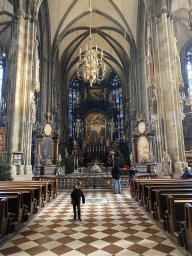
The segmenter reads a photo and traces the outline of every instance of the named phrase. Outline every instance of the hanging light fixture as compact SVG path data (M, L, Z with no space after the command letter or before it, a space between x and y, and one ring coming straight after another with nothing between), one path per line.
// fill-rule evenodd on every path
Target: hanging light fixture
M91 26L91 11L92 13L91 4L91 0L90 1L90 10L89 8L90 14L90 29L89 44L89 49L87 44L86 46L86 51L83 53L81 53L81 49L80 47L79 54L79 59L77 63L77 68L76 73L77 71L77 77L81 80L89 81L91 87L93 83L94 83L102 81L105 77L106 71L106 64L104 64L104 68L101 67L101 66L103 59L103 50L101 50L101 54L99 56L98 53L97 45L96 44L95 51L92 47L92 43ZM82 76L79 72L79 68L81 64L82 65L84 66L84 73Z

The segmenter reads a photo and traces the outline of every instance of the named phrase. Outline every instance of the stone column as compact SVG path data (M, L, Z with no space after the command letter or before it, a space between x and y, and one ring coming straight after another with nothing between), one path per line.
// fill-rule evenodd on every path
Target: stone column
M31 155L32 127L32 121L31 119L33 114L31 110L31 104L33 100L34 86L34 77L38 80L38 72L36 75L34 68L34 59L36 58L35 53L36 29L37 19L25 13L23 9L18 9L17 13L14 17L12 41L9 53L10 63L10 83L11 85L8 97L8 111L6 128L7 134L7 149L9 157L9 164L11 165L13 178L16 180L30 180L32 177ZM13 166L13 159L12 155L17 151L22 152L24 157L23 165Z
M188 9L189 15L189 25L191 31L192 29L192 0L189 0L189 11Z
M173 29L172 17L168 15L166 7L161 8L161 15L155 18L155 27L153 31L154 51L153 50L154 58L154 70L157 104L158 119L157 124L157 138L158 150L160 149L158 162L162 162L162 154L165 150L171 157L173 165L173 177L178 178L182 174L183 168L187 165L185 155L183 132L182 121L183 115L180 103L180 98L179 89L183 84L181 73L180 61L177 50Z
M57 160L59 152L59 138L55 137L51 138L53 139L53 164L56 165L57 165Z
M133 137L131 138L132 146L132 150L133 158L135 163L138 162L137 151L137 137Z
M42 149L43 139L43 135L37 135L36 146L36 161L35 163L36 171L35 175L39 175L41 174L41 170L42 164L41 165L42 153Z

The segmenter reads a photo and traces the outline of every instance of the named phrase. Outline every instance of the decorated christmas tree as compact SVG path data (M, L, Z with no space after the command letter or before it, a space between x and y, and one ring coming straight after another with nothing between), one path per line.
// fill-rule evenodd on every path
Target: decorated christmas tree
M107 162L109 165L113 165L113 154L114 154L114 163L119 165L120 166L124 165L125 161L125 157L124 156L121 152L120 147L120 141L117 139L115 139L113 143L112 149L113 150L109 153ZM113 153L111 152L115 152Z
M14 179L11 177L11 170L10 172L11 167L9 166L4 158L0 158L0 181L9 181Z
M77 160L81 163L83 163L84 158L83 157L82 153L78 145L77 141L74 141L74 147L73 145L72 155L73 159L79 159Z

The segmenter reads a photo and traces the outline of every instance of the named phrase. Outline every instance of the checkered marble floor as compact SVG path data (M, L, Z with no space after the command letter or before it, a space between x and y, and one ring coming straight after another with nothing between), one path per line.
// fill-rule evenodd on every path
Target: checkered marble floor
M74 221L72 207L70 203L70 195L71 191L67 191L61 192L57 199L41 212L21 230L9 241L0 248L0 256L4 255L19 256L58 256L81 256L85 255L94 256L109 256L113 255L122 256L134 256L139 255L148 256L169 256L167 255L179 256L184 255L166 236L131 198L129 190L125 190L120 194L113 194L113 191L99 191L84 191L85 197L88 201L86 205L81 205L82 218L82 222ZM105 198L107 200L100 201L101 198Z

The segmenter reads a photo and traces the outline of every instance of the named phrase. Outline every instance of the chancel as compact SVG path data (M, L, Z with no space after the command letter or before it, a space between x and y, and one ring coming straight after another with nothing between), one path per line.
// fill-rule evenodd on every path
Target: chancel
M0 0L0 255L86 255L163 255L187 255L192 252L192 219L191 215L192 203L192 171L192 131L192 0L48 0ZM85 205L81 206L81 222L74 220L70 197L71 191L77 184L85 196ZM119 194L114 194L116 181L110 172L116 164L121 169Z

